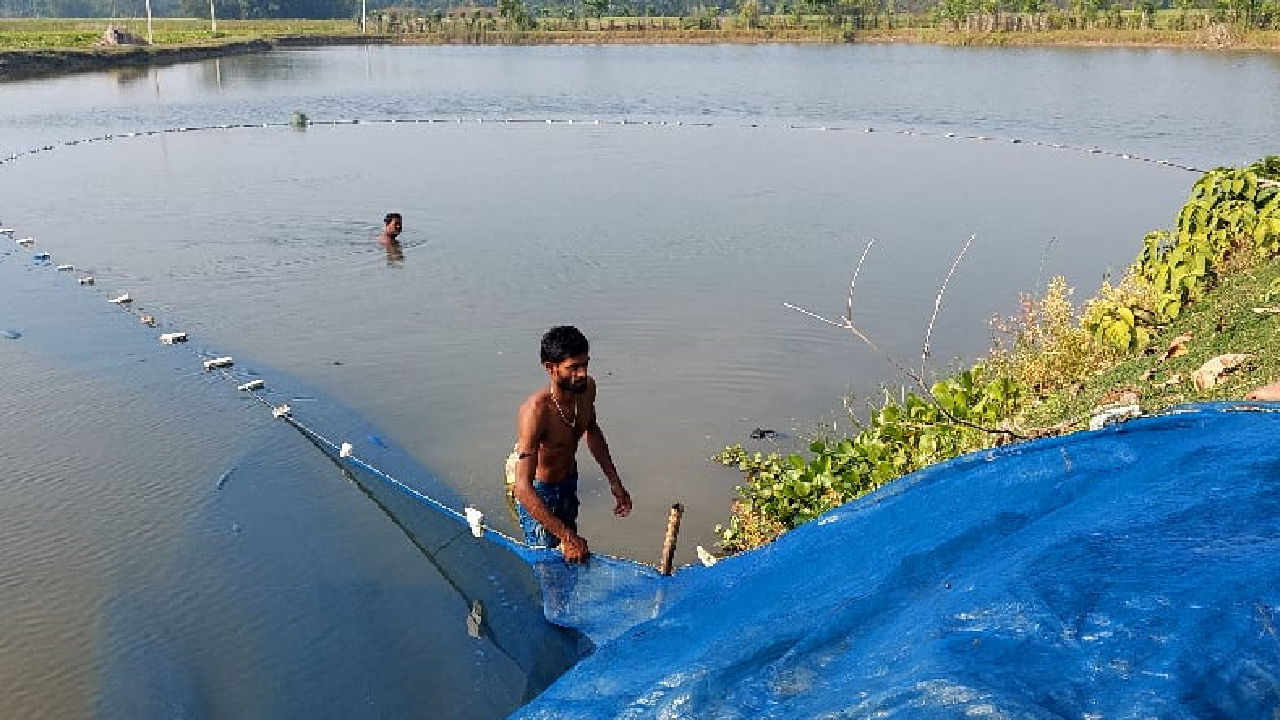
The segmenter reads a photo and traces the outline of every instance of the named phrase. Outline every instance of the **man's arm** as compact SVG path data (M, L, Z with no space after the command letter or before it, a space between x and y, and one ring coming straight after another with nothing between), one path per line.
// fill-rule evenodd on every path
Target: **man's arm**
M595 393L595 387L593 381L589 400L592 404L590 413L591 421L585 432L586 443L589 450L603 471L609 483L611 492L614 496L616 501L614 514L620 517L628 516L632 508L632 502L629 494L623 485L612 459L606 439L598 421L594 405Z
M517 434L517 449L518 459L516 467L514 492L518 502L550 533L560 539L560 547L567 561L572 563L583 562L588 554L587 542L552 513L534 489L533 482L538 464L538 451L541 432L541 415L535 402L531 400L522 405L519 412Z

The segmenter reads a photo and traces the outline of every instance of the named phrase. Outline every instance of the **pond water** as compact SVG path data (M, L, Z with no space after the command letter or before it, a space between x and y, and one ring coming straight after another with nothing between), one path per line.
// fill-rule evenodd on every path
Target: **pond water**
M251 457L261 495L234 506L275 530L256 544L315 546L294 588L340 566L352 585L381 591L379 610L412 604L422 556L349 486L312 487L308 453L206 400L182 401L173 369L123 369L94 353L103 338L140 333L74 304L58 313L60 293L132 293L141 307L211 350L244 358L313 397L333 423L358 415L402 457L408 479L485 508L503 531L501 469L520 400L544 382L536 342L548 325L574 323L590 336L602 423L638 507L632 519L613 520L600 474L584 452L583 531L597 550L654 561L670 502L686 504L680 561L690 561L694 544L713 546L738 477L706 460L725 443L789 450L819 428L849 429L840 396L852 393L857 405L902 382L885 361L846 335L781 306L786 301L834 316L842 313L851 271L868 241L875 241L856 287L855 316L890 355L916 366L939 285L967 238L975 239L950 282L932 339L934 372L976 357L989 345L988 318L1014 311L1018 294L1062 273L1085 294L1132 258L1145 231L1170 224L1196 175L1177 168L1248 162L1271 152L1280 133L1280 60L1276 56L1147 50L989 50L916 46L590 47L541 48L385 47L303 50L0 85L0 157L47 145L56 148L0 165L0 222L99 279L92 292L13 253L1 264L0 298L23 288L26 300L0 309L0 327L24 333L0 342L6 419L24 419L0 446L15 481L0 491L11 580L0 586L9 628L0 651L25 717L128 716L107 692L133 660L120 651L160 632L118 611L123 597L202 596L187 609L167 609L164 627L197 627L161 656L199 657L228 626L263 635L267 626L207 612L206 604L241 593L275 607L256 583L276 565L227 563L174 577L146 561L158 547L198 545L201 531L234 515L208 486L240 458ZM262 683L239 694L227 665L200 659L199 695L233 699L201 706L208 716L280 715L263 688L286 672L295 698L326 682L301 633L285 651L237 654ZM472 686L456 679L422 684L422 644L368 642L356 654L358 682L340 701L296 707L300 717L352 709L361 693L378 696L385 716L411 716L424 688ZM391 264L372 242L383 212L405 214L405 260ZM454 717L496 717L512 710L526 688L492 694L476 683L476 702ZM143 135L70 146L62 142L114 134L222 124L270 125ZM117 489L109 520L84 525L104 487ZM413 616L377 627L381 639L432 615L428 599ZM271 622L321 623L326 607L308 607ZM361 119L362 124L284 126L297 110L318 121ZM139 407L124 388L144 377L155 403ZM350 643L358 592L339 603ZM781 441L751 442L754 428L779 430ZM343 542L317 540L330 525L344 527ZM297 550L274 556L282 567L297 561ZM156 477L198 477L173 487ZM194 688L185 674L164 687ZM74 319L78 335L58 335Z

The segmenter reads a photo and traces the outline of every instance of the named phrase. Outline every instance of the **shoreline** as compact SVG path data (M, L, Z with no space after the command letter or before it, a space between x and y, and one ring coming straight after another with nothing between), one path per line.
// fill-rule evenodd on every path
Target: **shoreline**
M271 38L232 39L195 44L74 48L0 49L0 82L23 80L69 74L139 66L159 66L246 54L267 52L283 47L310 47L359 44L366 45L390 43L390 38L383 36L339 36L302 35Z
M971 47L1057 47L1159 49L1182 49L1205 52L1280 52L1280 32L1251 33L1225 44L1212 42L1197 32L1132 31L953 32L929 28L908 28L895 30L861 31L782 29L686 30L578 30L480 31L473 33L432 32L394 35L382 34L349 35L303 34L164 45L73 48L0 49L0 82L138 66L158 66L288 48L351 45L587 45L620 44L630 45L711 44L924 44Z
M277 47L274 43L259 38L204 45L108 47L77 49L0 50L0 81L21 80L50 76L137 66L158 66L235 55L269 51Z

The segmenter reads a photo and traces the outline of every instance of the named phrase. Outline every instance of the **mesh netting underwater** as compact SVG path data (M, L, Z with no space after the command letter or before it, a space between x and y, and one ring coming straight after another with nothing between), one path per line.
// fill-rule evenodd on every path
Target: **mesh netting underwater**
M624 630L659 615L664 594L660 576L652 566L596 553L586 565L566 565L558 551L527 546L488 527L476 538L466 517L358 458L342 456L342 448L290 415L284 419L308 438L407 535L474 610L469 620L472 635L486 634L521 667L533 670L536 663L557 664L566 657L575 660L595 645L607 643ZM532 672L531 686L544 686L559 673ZM544 626L544 617L556 626L545 626L546 637L532 643L527 636L533 629ZM518 637L519 650L511 650L504 642ZM564 652L547 654L548 646L563 646Z

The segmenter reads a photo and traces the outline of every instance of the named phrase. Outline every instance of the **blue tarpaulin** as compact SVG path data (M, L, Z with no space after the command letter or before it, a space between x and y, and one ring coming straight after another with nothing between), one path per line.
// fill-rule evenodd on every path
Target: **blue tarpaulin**
M598 641L592 652L513 718L1280 718L1280 492L1280 415L1273 406L1217 404L1189 407L1095 431L979 452L920 471L797 529L770 545L709 567L684 569L670 579L637 576L593 600L581 578L613 571L607 558L580 573L578 607L595 609L583 631ZM601 633L602 618L616 618L613 631ZM555 621L572 625L575 617L562 613Z

